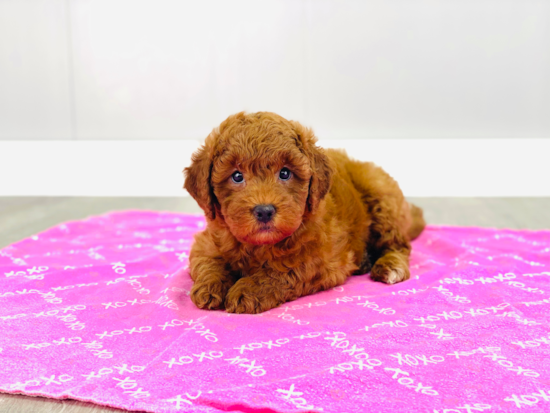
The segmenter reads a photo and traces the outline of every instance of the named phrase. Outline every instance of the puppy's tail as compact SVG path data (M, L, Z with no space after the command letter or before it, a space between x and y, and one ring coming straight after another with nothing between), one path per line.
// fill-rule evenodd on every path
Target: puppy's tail
M411 203L409 203L412 222L408 232L410 239L412 240L418 237L426 226L426 223L424 219L422 209Z

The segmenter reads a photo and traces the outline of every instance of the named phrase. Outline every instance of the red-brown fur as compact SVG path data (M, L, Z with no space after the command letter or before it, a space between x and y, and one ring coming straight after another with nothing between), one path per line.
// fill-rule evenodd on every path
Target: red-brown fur
M259 313L300 297L343 284L350 275L370 272L372 279L389 283L404 281L409 278L410 241L420 234L425 224L420 209L406 201L397 183L380 168L373 164L352 160L342 151L320 149L312 131L297 123L267 112L248 114L242 112L228 118L208 136L203 147L193 155L191 167L185 169L185 187L206 213L207 229L197 234L190 255L190 270L194 284L190 296L197 307L213 309L224 308L230 313ZM252 208L260 204L273 204L276 209L273 221L262 226L253 215ZM287 181L279 180L279 172L284 166L291 170L293 176ZM230 178L236 170L243 174L245 182L237 184Z

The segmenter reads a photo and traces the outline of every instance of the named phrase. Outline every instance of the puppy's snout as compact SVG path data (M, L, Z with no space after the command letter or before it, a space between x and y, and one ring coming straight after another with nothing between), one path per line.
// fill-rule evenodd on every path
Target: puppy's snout
M272 220L273 216L275 215L276 211L275 207L272 205L258 205L253 208L253 214L259 222L266 223L267 223Z

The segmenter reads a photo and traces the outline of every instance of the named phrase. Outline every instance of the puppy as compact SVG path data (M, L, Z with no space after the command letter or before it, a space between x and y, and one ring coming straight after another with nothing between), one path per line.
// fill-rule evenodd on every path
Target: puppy
M294 121L289 121L273 113L263 112L248 114L241 112L228 118L207 137L204 145L193 155L191 166L185 169L185 188L205 211L207 228L196 235L190 254L190 274L194 282L190 298L200 308L221 309L234 313L260 313L302 296L311 294L343 284L350 275L370 273L372 279L390 284L407 280L409 276L410 241L421 233L425 225L420 209L406 201L397 183L380 168L373 164L352 160L342 151L324 150L317 146L313 132Z

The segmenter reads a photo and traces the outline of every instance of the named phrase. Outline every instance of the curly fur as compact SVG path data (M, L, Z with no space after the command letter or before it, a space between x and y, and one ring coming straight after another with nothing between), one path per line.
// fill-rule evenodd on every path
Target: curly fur
M300 297L343 284L350 275L370 272L372 279L390 284L406 280L409 276L410 241L421 233L425 225L420 208L406 202L398 185L387 173L373 164L351 160L344 151L324 150L316 145L316 138L310 129L269 112L249 114L242 112L228 118L208 136L203 147L193 155L191 166L185 169L185 187L205 212L208 225L204 231L197 234L190 255L190 270L194 284L190 296L197 307L212 309L224 308L230 313L260 313ZM259 223L252 212L254 206L270 204L277 208L273 220L267 224ZM293 173L288 181L279 180L279 172L284 166ZM244 175L244 183L237 184L230 178L236 170Z

